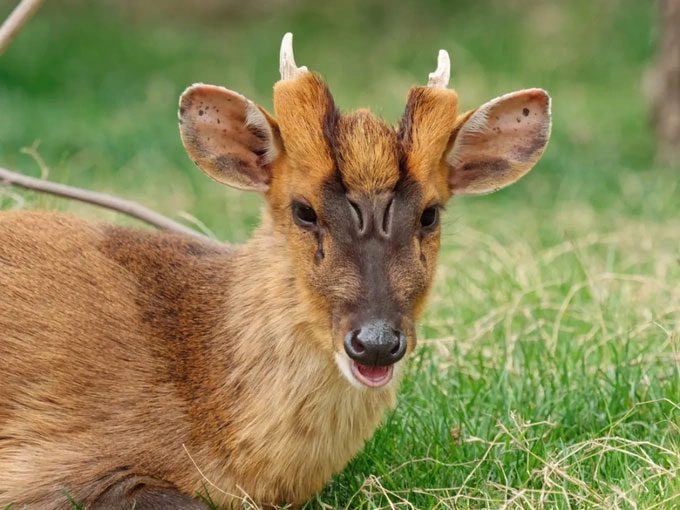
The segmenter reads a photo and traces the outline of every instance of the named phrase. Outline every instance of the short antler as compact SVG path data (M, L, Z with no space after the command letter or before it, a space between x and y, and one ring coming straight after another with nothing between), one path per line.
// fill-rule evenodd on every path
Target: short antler
M284 35L282 40L280 52L280 68L281 80L286 80L295 78L308 71L306 66L297 67L294 58L293 48L292 44L293 34L289 32Z
M428 75L428 82L426 86L436 88L447 88L450 80L450 60L448 52L446 50L440 49L438 55L438 64L436 70Z

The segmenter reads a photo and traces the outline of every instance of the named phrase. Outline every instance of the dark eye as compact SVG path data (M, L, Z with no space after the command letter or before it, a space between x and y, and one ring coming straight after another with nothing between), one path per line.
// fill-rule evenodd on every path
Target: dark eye
M313 208L308 205L298 201L292 202L292 210L293 218L296 224L304 228L309 228L315 226L317 221L317 215Z
M421 227L425 229L430 229L436 226L438 222L439 214L439 208L436 206L430 206L424 210L421 216L420 221Z

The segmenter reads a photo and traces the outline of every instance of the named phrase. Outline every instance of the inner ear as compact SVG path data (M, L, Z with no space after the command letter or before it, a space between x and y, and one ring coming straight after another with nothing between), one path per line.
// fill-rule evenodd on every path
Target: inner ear
M276 122L265 111L242 95L224 88L210 85L197 84L188 88L180 98L179 112L180 132L183 143L190 157L199 168L212 178L224 184L246 190L267 191L270 182L272 164L280 154L281 144Z
M527 173L541 157L549 138L551 125L550 110L550 96L542 89L527 89L499 97L483 105L473 112L463 115L460 127L456 131L451 148L445 156L445 160L449 167L449 187L452 194L483 194L493 192L511 184Z

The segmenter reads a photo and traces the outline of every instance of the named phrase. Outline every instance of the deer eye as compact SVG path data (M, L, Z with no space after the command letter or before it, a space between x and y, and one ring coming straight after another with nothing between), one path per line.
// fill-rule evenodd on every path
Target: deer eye
M426 208L423 212L421 216L420 221L421 228L426 229L430 229L434 228L437 224L439 219L439 207L435 205Z
M300 201L294 201L292 204L292 211L294 222L299 226L303 228L311 228L315 226L317 222L317 217L316 213L312 207Z

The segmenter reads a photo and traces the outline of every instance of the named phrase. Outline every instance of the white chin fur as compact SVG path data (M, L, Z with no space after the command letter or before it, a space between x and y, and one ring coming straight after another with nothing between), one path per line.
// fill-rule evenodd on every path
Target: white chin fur
M369 387L360 382L352 373L351 362L350 358L344 353L340 352L335 352L335 360L338 367L343 376L347 379L350 384L357 389L364 390L368 389ZM401 372L402 362L398 362L393 365L393 372L391 380L380 388L386 388L393 384L393 381L398 380Z

